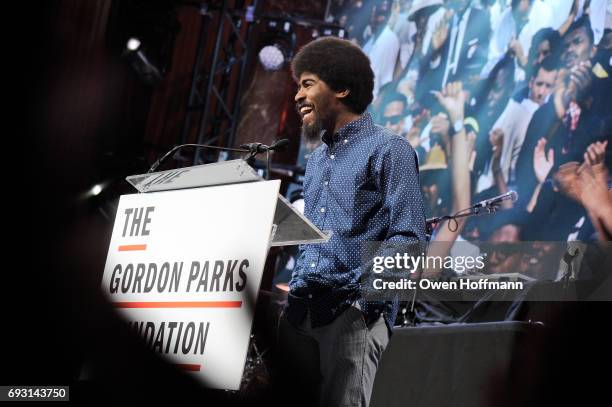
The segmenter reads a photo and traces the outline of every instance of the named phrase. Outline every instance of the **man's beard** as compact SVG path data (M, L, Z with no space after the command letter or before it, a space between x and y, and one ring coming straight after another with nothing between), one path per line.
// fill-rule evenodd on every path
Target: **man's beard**
M317 116L311 124L307 124L303 123L301 129L301 133L303 138L309 143L318 143L320 140L321 133L323 129L322 123L318 116Z

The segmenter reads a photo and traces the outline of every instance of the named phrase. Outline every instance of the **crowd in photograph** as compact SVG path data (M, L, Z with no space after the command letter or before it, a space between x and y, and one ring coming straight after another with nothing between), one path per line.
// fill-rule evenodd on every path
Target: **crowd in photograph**
M454 214L480 201L515 190L518 200L503 202L503 209L494 215L464 218L454 228L437 227L431 240L472 240L498 242L612 240L612 196L609 173L611 160L609 140L612 136L612 86L612 3L604 0L417 0L392 1L333 0L329 18L345 26L348 38L359 45L369 57L375 75L374 100L369 109L376 122L405 137L416 151L419 163L419 175L428 217Z

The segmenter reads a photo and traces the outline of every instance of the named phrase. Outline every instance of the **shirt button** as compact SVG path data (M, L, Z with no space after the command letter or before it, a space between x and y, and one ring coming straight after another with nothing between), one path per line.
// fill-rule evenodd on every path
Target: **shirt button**
M325 181L324 184L326 186L330 183L327 181Z
M335 159L335 155L333 154L331 155L330 156L330 157L332 160Z
M313 295L312 297L312 294L308 294L308 298L311 299L312 299Z
M310 267L313 268L317 267L315 266L317 265L313 262L314 263L311 263Z
M324 213L325 211L325 207L322 207L320 210L321 213Z
M348 139L344 139L343 142L344 144L348 143Z

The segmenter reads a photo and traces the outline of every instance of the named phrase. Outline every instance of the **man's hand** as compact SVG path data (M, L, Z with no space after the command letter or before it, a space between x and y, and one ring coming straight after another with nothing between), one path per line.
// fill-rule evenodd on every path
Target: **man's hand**
M584 161L577 170L577 173L580 174L585 171L589 171L592 176L596 178L598 182L602 182L607 185L607 169L605 165L605 155L608 142L607 140L603 142L598 141L589 145L583 156L584 157Z
M504 134L502 130L498 128L491 130L489 136L489 140L491 144L492 148L492 162L494 168L499 168L501 155L503 146Z
M586 201L591 203L590 188L595 188L597 184L601 184L607 190L607 171L604 162L606 142L591 143L584 154L585 161L581 164L577 162L571 162L561 165L555 175L555 179L559 185L563 193L578 202Z
M590 212L597 213L601 211L603 207L612 205L612 196L606 181L608 173L604 165L602 173L603 176L596 174L592 170L588 169L580 173L579 178L581 186L580 201L585 208Z
M592 83L591 70L591 61L584 61L569 70L562 69L559 74L556 88L554 92L553 98L557 115L560 119L564 116L571 101L576 102L589 93Z
M436 134L440 134L443 138L449 136L450 122L447 115L444 113L439 113L431 119L431 128L430 132Z
M569 75L569 71L564 68L559 69L555 83L555 87L552 96L553 101L556 114L559 119L564 118L569 102L566 104L565 100L565 96L567 91L566 81L566 77Z
M600 240L609 240L609 237L612 232L612 190L608 190L608 171L604 162L607 141L591 143L584 154L585 162L581 165L578 176L581 189L579 198L581 203L587 210L598 235Z
M589 145L586 151L583 156L584 158L584 162L583 166L589 165L589 166L593 167L601 165L605 165L604 164L606 149L608 142L607 140L603 142L598 141Z
M464 117L464 113L465 95L462 88L462 82L460 81L448 83L442 90L442 92L435 91L431 91L434 95L440 104L448 113L451 123L454 123L459 120L463 121Z
M579 162L572 161L561 165L556 173L555 172L554 178L562 193L575 200L576 201L580 202L580 198L582 193L581 183L579 181L578 170L579 166Z
M533 163L535 173L538 183L541 184L545 181L548 175L554 164L554 150L550 149L547 156L545 152L546 139L540 138L534 150Z
M580 98L590 89L592 82L591 72L592 65L590 61L583 61L569 71L570 76L567 91L568 96L574 101Z

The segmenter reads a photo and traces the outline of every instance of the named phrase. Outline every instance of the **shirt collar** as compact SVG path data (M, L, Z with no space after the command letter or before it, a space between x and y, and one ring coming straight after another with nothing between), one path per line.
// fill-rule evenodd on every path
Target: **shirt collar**
M350 122L341 128L331 138L327 132L323 132L322 141L324 142L329 146L341 139L349 139L371 129L373 126L373 121L371 116L369 112L365 112L356 120Z

